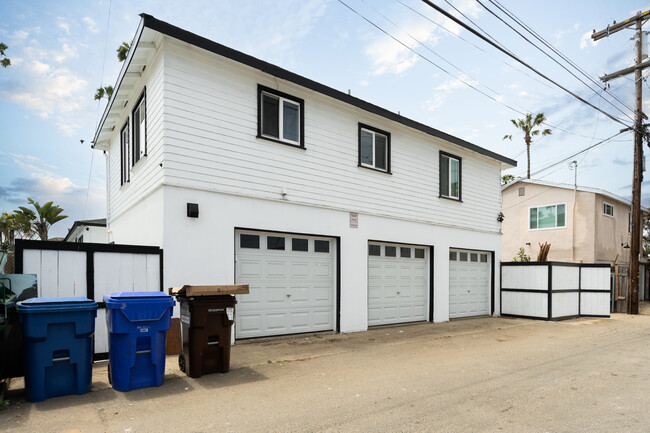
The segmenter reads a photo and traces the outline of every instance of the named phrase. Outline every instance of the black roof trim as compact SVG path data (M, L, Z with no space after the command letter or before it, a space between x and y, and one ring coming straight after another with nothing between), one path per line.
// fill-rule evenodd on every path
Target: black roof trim
M307 78L223 45L157 19L149 14L140 14L144 22L144 26L153 30L198 47L238 62L272 75L349 104L430 135L455 144L467 149L511 165L516 166L516 161L441 131L405 117Z

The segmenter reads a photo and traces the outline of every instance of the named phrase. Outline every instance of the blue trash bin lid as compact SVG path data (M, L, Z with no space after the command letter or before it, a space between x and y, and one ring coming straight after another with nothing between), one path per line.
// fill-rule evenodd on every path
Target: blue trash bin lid
M155 292L120 292L105 294L103 298L107 308L113 308L118 309L122 308L124 304L133 303L164 303L170 306L176 305L175 304L173 297L162 292L157 291Z
M62 297L58 298L33 298L17 303L17 312L21 314L42 313L72 311L84 311L97 310L97 304L95 301L82 297Z

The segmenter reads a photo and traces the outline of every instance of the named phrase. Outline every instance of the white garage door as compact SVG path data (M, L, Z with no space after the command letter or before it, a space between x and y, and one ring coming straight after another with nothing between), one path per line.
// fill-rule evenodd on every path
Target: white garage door
M491 257L489 252L469 251L452 249L449 254L450 272L449 290L450 308L450 318L458 318L489 314L489 298L491 283Z
M370 242L368 254L368 322L369 326L421 321L427 320L428 285L429 253L428 248L406 245Z
M335 287L336 239L315 237L288 234L236 231L236 283L250 284L250 294L237 296L235 331L236 338L246 338L330 330L334 330L336 293Z

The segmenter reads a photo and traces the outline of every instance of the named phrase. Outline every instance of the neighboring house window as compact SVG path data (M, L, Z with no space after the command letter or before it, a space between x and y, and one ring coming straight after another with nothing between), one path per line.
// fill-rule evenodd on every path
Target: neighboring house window
M554 228L566 227L566 204L555 204L545 206L531 207L529 211L529 230L539 229Z
M390 173L390 133L365 125L359 123L359 166L374 169L385 172Z
M461 177L462 158L440 151L440 197L448 198L458 200L460 201L462 195L461 190L462 186L461 182L462 176Z
M258 86L258 137L268 139L282 143L304 148L304 100L262 86Z
M142 93L132 112L133 137L132 146L132 165L135 165L142 157L146 156L146 87Z
M631 212L628 212L628 233L631 233Z
M609 217L614 217L614 208L611 204L604 202L603 205L603 211L604 215L611 216Z
M121 185L122 185L130 181L130 166L129 161L130 157L129 134L129 123L128 119L121 131L120 137L121 155Z

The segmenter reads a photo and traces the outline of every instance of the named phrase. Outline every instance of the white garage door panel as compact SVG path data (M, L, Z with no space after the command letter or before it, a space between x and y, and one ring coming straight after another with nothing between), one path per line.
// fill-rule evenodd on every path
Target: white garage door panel
M402 323L427 320L428 282L428 248L405 245L370 242L370 245L379 246L379 255L368 255L368 326ZM386 255L386 247L394 248L394 256ZM409 257L402 257L401 248L409 249ZM424 257L416 258L415 253L416 248L424 253Z
M491 280L491 257L489 252L482 252L451 249L450 254L450 269L449 286L450 318L458 318L489 314L489 299Z
M237 296L238 303L236 311L235 328L236 338L245 338L329 330L334 329L335 299L335 239L285 234L237 231L236 236L236 282L250 285L250 294ZM267 237L277 237L284 238L284 249L276 249L268 248ZM251 248L242 247L242 234L257 237L258 245ZM329 252L315 252L315 240L329 242ZM301 251L298 245L295 251L292 242L294 238L302 241L307 240L307 251Z

